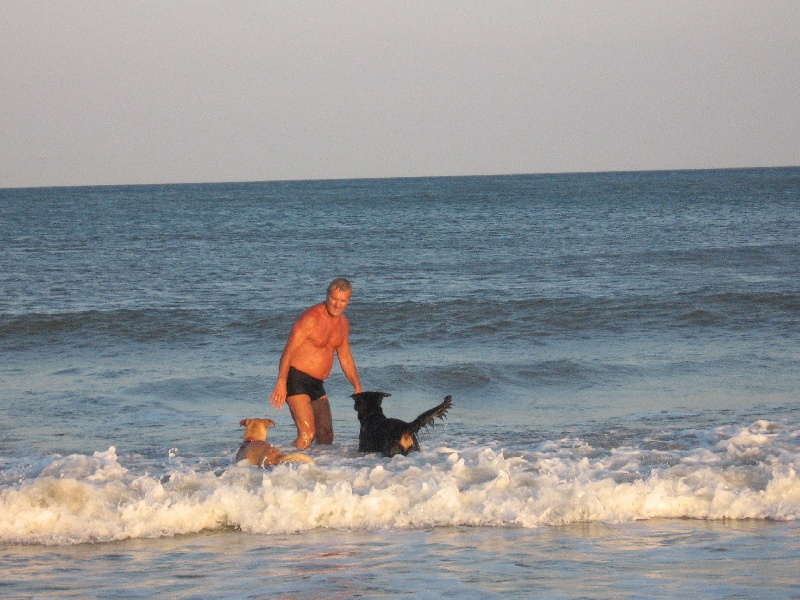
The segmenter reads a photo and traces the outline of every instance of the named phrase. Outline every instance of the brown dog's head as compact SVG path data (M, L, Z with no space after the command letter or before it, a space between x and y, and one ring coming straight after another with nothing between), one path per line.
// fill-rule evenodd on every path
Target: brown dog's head
M267 436L267 431L270 426L277 425L272 419L251 418L253 419L244 419L240 421L240 426L246 427L244 434L244 441L265 441Z
M352 394L351 396L354 400L354 407L359 415L364 415L372 413L376 409L381 409L382 398L391 396L391 394L383 392L362 392Z

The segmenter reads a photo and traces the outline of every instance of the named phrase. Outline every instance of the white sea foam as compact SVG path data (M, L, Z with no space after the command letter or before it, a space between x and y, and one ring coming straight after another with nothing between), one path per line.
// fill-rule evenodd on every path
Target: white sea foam
M5 543L65 544L171 536L227 527L262 534L294 532L316 528L353 529L419 528L454 525L535 527L588 521L615 522L658 518L795 520L800 514L800 457L796 432L774 423L759 421L746 428L712 431L718 442L678 451L653 451L634 446L600 452L580 440L550 440L529 452L508 453L499 448L473 446L458 450L442 447L388 460L373 454L345 457L323 454L314 465L283 465L269 470L235 465L216 471L180 466L160 475L136 474L122 464L113 446L106 451L55 459L34 476L0 489L0 541Z

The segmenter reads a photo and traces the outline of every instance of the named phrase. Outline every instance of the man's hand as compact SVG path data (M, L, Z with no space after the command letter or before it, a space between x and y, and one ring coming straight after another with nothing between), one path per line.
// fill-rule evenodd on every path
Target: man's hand
M287 387L286 382L279 381L276 385L271 395L270 401L273 407L277 409L282 409L285 403L287 395Z

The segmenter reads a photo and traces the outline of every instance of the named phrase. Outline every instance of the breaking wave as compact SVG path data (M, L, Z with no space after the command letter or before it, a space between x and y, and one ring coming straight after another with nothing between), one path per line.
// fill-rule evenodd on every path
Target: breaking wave
M35 473L5 468L6 483L0 491L0 543L57 545L172 536L209 530L234 529L257 534L277 534L314 529L373 530L450 526L535 527L581 522L620 522L661 518L794 520L800 516L800 432L783 424L762 420L745 427L716 428L687 435L697 442L688 448L682 441L688 432L677 433L672 444L643 439L633 444L600 448L578 438L545 441L527 451L508 451L495 445L423 448L423 452L387 459L374 455L319 455L314 465L283 465L270 470L230 464L214 469L170 463L161 475L126 467L114 448L92 454L55 457ZM19 480L12 483L6 479L13 473Z

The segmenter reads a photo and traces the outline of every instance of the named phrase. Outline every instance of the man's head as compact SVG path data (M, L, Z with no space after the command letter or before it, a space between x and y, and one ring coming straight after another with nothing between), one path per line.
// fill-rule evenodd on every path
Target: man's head
M337 278L332 281L329 285L327 290L327 294L330 295L333 290L337 290L343 292L352 293L352 288L351 284L347 279L343 278Z
M328 287L325 305L326 309L331 316L337 317L343 313L350 299L352 291L352 287L349 281L343 278L333 280Z

